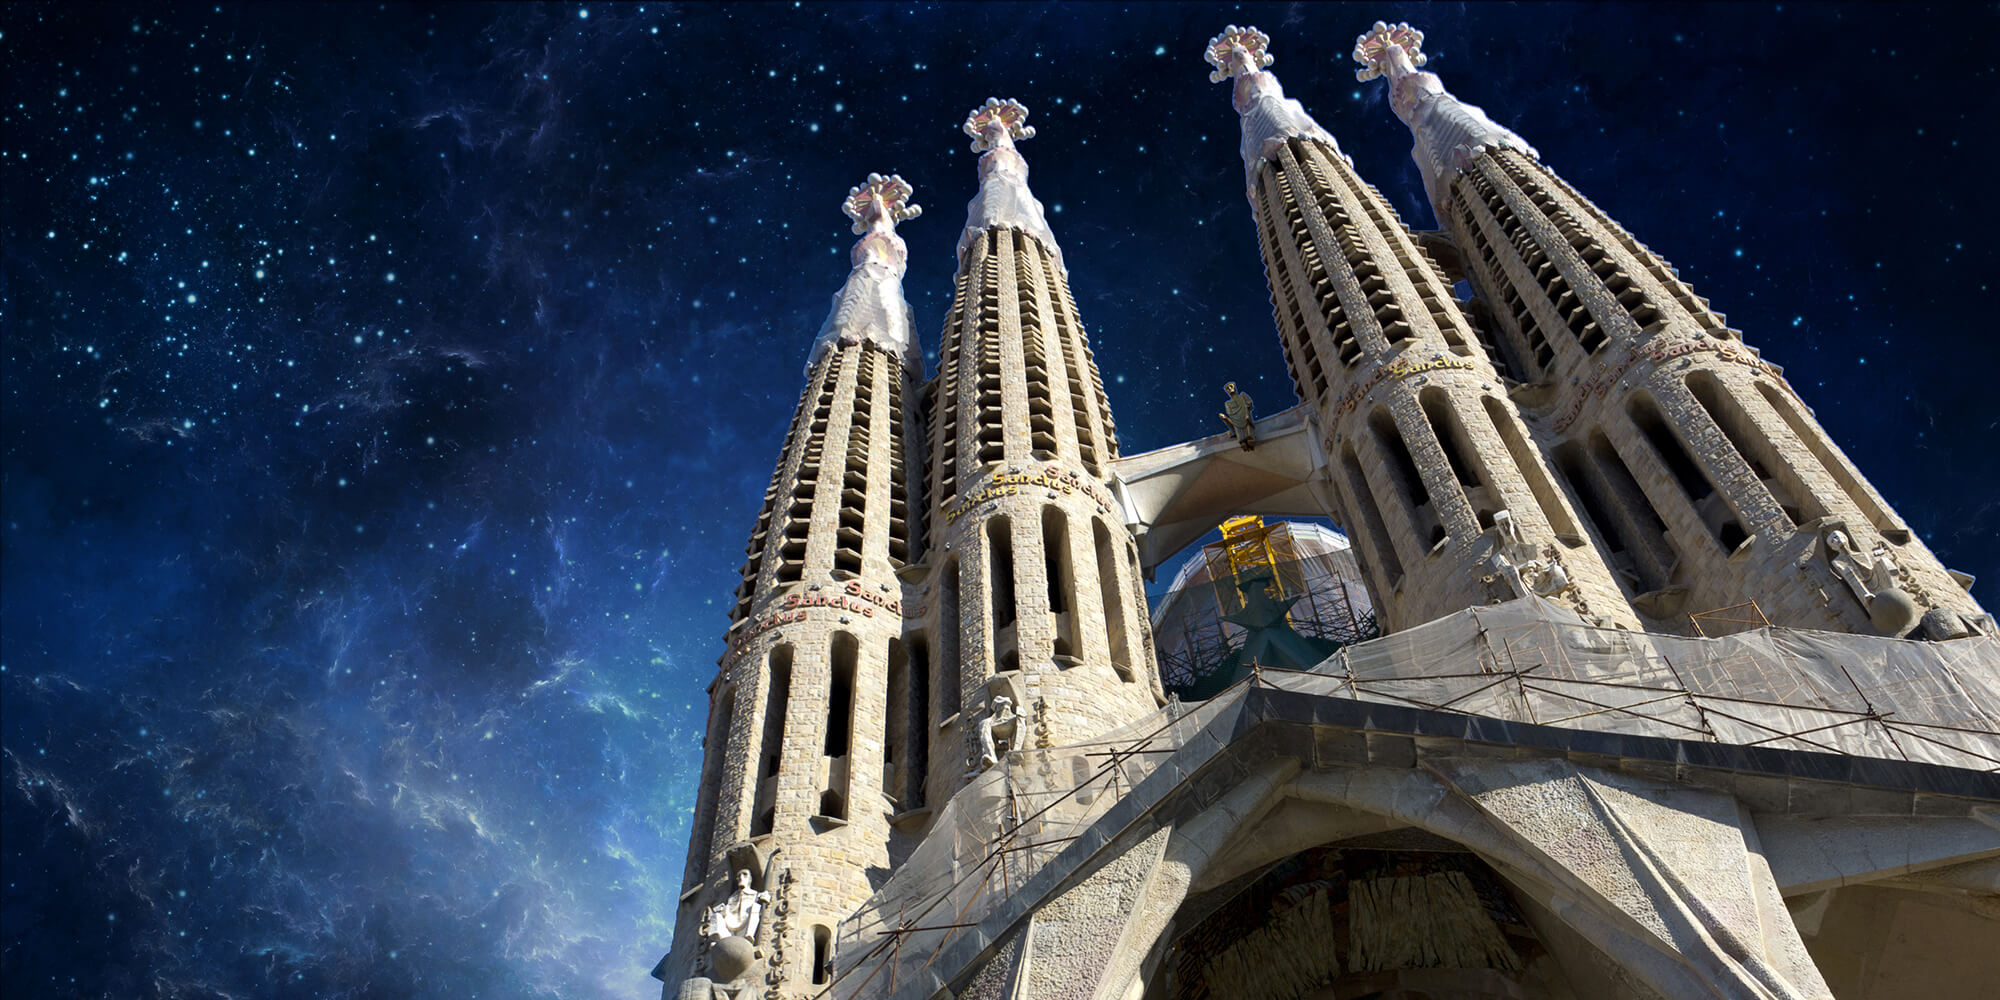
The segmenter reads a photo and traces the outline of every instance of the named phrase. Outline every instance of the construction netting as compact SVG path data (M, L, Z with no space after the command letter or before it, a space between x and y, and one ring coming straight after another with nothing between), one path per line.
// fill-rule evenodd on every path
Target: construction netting
M1191 700L1211 696L1232 680L1227 664L1244 639L1244 628L1228 618L1244 610L1243 582L1257 578L1274 599L1293 600L1285 623L1301 635L1340 646L1375 638L1380 632L1356 559L1344 536L1320 525L1282 521L1268 525L1250 516L1224 523L1221 541L1207 545L1184 565L1166 592L1153 600L1152 629L1164 689Z
M1663 636L1591 626L1561 605L1536 597L1458 613L1425 625L1342 649L1310 671L1263 670L1205 703L1168 707L1086 745L1015 752L976 778L937 813L928 836L878 893L840 928L834 980L821 997L891 996L896 988L950 971L929 968L947 947L1066 848L1112 805L1191 739L1227 739L1227 727L1209 724L1233 712L1252 685L1547 725L1637 735L1863 756L2000 772L2000 640L1985 636L1935 643L1767 627L1717 638Z

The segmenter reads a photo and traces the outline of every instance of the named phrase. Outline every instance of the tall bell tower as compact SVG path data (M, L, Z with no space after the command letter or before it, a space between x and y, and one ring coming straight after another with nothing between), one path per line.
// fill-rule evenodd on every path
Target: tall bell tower
M932 573L921 637L935 674L929 800L942 802L980 762L980 721L1013 713L1016 747L1077 743L1153 711L1161 699L1135 546L1106 484L1110 462L1118 456L1116 426L1067 281L1067 268L1015 144L1035 134L1019 101L990 99L970 113L962 126L979 156L979 184L958 243L954 297L943 333L939 373L925 393L931 438L926 476Z
M752 535L711 700L702 777L672 951L658 972L671 986L695 976L762 983L787 995L808 993L827 981L834 926L868 898L890 866L889 835L899 778L923 750L912 746L899 571L911 560L909 405L922 367L902 286L908 252L894 225L921 213L902 178L873 175L850 192L843 206L860 237L851 254L853 268L812 348L805 387ZM712 909L733 896L738 878L749 883L734 912ZM755 924L724 926L755 911Z
M1407 25L1377 22L1353 48L1362 81L1387 75L1392 108L1414 136L1413 153L1434 211L1463 257L1467 277L1496 320L1495 359L1515 383L1509 394L1543 435L1555 468L1611 560L1626 593L1655 630L1684 631L1688 614L1755 601L1772 625L1945 639L1962 635L1986 614L1966 591L1971 579L1946 569L1830 439L1791 385L1663 260L1548 168L1531 145L1447 91L1436 74L1421 71L1423 34Z
M1470 606L1537 594L1566 602L1589 619L1621 627L1638 627L1638 620L1557 483L1438 265L1375 188L1361 180L1336 142L1269 73L1268 37L1255 29L1231 26L1207 45L1213 83L1233 79L1233 104L1242 119L1242 160L1284 352L1299 399L1315 410L1342 527L1354 538L1386 629L1403 629Z

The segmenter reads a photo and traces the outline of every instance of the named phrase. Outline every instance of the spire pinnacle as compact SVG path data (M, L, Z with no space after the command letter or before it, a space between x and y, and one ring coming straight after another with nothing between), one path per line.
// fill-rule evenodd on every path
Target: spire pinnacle
M1427 63L1427 56L1419 50L1425 35L1404 21L1393 26L1378 20L1368 32L1357 37L1352 56L1363 68L1356 71L1357 81L1366 82L1386 74L1398 79ZM1403 57L1398 59L1395 54L1399 48Z
M828 352L869 342L904 359L906 377L921 377L921 363L916 358L913 314L905 298L901 281L907 270L907 246L895 230L896 223L921 216L922 208L910 201L914 189L898 175L869 174L865 182L850 189L841 207L853 222L852 231L860 236L850 254L852 270L842 288L834 294L831 310L819 333L808 361L807 372Z
M974 139L970 149L975 152L986 152L1001 146L1011 147L1015 141L1034 137L1037 131L1024 123L1030 111L1017 99L1003 100L989 96L986 102L970 111L961 129Z
M893 230L896 223L919 217L922 213L921 206L911 203L914 189L899 175L884 176L872 172L863 184L851 188L843 205L844 213L853 220L852 232L861 236L872 230Z
M1231 24L1223 32L1208 42L1204 57L1216 68L1210 75L1210 83L1247 76L1271 65L1275 58L1268 53L1269 36L1254 27L1241 27Z
M1433 210L1441 221L1448 216L1452 181L1472 164L1474 157L1488 149L1513 148L1534 159L1539 155L1523 138L1493 121L1479 108L1462 102L1447 91L1438 75L1418 69L1428 61L1421 49L1425 34L1406 23L1392 25L1377 20L1369 31L1357 37L1351 56L1363 67L1355 74L1360 82L1387 76L1390 102L1395 114L1410 128L1415 142L1411 157L1419 167Z
M990 98L972 110L962 124L962 132L974 138L970 149L982 154L979 160L980 191L968 205L967 222L957 246L960 262L981 232L996 227L1017 230L1037 239L1062 267L1062 257L1047 223L1043 208L1027 186L1028 166L1015 147L1015 141L1034 137L1036 130L1025 123L1030 111L1018 100Z
M1265 70L1275 60L1268 50L1270 37L1256 28L1231 25L1207 43L1204 56L1215 69L1209 77L1214 84L1233 79L1232 105L1241 117L1242 139L1239 151L1246 167L1246 193L1254 202L1259 165L1277 157L1279 148L1287 139L1304 138L1324 144L1338 154L1338 145L1334 138L1316 123L1297 100L1287 99L1275 76Z

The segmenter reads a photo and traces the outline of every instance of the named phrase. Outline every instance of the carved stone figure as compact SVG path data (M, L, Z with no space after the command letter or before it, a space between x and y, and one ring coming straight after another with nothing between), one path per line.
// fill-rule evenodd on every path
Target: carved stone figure
M1221 416L1244 450L1254 450L1255 444L1253 410L1254 406L1252 398L1246 393L1239 392L1234 381L1225 384L1225 393L1229 396Z
M1961 616L1951 610L1942 608L1932 608L1924 613L1921 620L1921 628L1925 637L1933 641L1944 641L1968 637L1975 634L1973 627Z
M1906 634L1919 620L1923 612L1911 596L1902 590L1895 578L1896 563L1886 544L1878 544L1872 554L1862 554L1843 530L1834 527L1824 535L1830 568L1849 588L1867 611L1872 625L1885 635L1898 636Z
M702 933L709 938L718 940L731 937L738 937L754 941L761 919L763 905L771 900L771 893L753 889L751 875L747 869L737 869L734 874L736 889L731 896L709 908Z
M990 710L981 720L977 729L981 754L974 770L982 770L998 763L1000 755L1013 748L1017 734L1019 717L1015 711L1013 699L1005 695L996 694L992 697Z
M750 973L755 960L755 949L747 939L740 937L729 937L715 943L709 954L710 970L713 977L693 977L683 982L675 1000L747 1000L756 996L758 983Z
M1480 578L1496 602L1514 599L1532 594L1545 597L1557 595L1571 586L1571 581L1553 546L1545 546L1538 552L1524 539L1509 510L1500 510L1494 514L1494 525L1488 530L1495 536L1495 545L1485 564L1489 572Z

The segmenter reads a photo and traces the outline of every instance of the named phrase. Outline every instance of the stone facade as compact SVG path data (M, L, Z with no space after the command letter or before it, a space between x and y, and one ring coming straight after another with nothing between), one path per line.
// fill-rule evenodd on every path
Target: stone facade
M1020 103L990 99L963 123L980 157L935 376L926 383L902 284L907 251L894 224L919 214L901 178L872 176L845 203L861 241L808 362L806 384L752 534L716 680L673 952L657 968L669 998L1195 998L1209 996L1774 997L1975 995L1992 974L1925 959L1892 933L1969 943L2000 925L2000 785L1960 761L2000 759L1994 623L1831 442L1789 385L1659 258L1539 162L1535 149L1421 72L1420 31L1379 23L1355 44L1363 80L1385 75L1443 233L1413 233L1273 75L1263 33L1231 26L1206 49L1241 118L1246 182L1284 354L1301 405L1264 420L1236 405L1228 434L1125 457L1055 241L1015 143L1035 134ZM1240 685L1190 711L1163 696L1142 576L1226 516L1330 515L1349 532L1381 621L1410 676L1357 678L1354 657ZM1900 705L1844 706L1823 643L1769 636L1785 652L1682 665L1796 730L1732 747L1688 696L1697 724L1648 717L1682 667L1645 652L1646 635L1700 630L1700 613L1750 602L1772 625L1865 635L1880 663L1922 663L1876 688ZM1416 626L1469 608L1515 601L1544 611L1546 663L1421 653ZM1890 718L1954 758L1914 755L1807 736ZM1564 698L1562 718L1464 714L1510 675L1523 706ZM983 881L950 912L908 914L881 901L940 901L1013 850L1001 890ZM1629 704L1561 693L1628 673ZM834 955L843 921L882 946L866 955ZM1477 687L1427 702L1412 695L1448 677ZM1061 800L1061 823L1016 812L1028 800ZM1562 669L1602 669L1551 690Z

